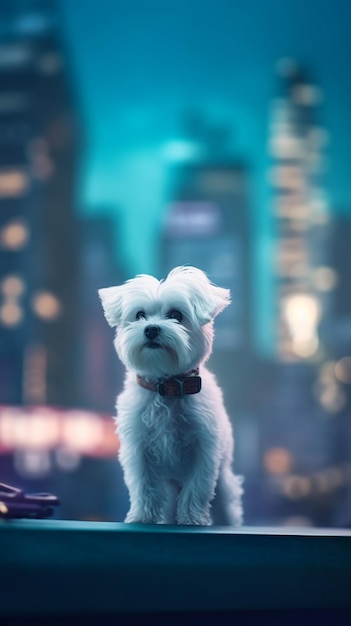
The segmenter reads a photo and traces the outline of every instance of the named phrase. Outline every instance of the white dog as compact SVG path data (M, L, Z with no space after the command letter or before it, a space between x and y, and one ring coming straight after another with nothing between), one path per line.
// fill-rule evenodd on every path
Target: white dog
M222 394L213 375L203 366L212 351L214 317L230 303L229 291L213 285L202 271L193 267L176 267L163 282L149 275L140 275L121 286L100 289L99 293L108 324L117 329L114 345L121 360L127 368L125 387L117 402L117 430L120 441L120 459L130 497L130 507L125 522L176 523L183 525L242 524L241 487L242 478L232 473L233 439L231 424L223 404Z

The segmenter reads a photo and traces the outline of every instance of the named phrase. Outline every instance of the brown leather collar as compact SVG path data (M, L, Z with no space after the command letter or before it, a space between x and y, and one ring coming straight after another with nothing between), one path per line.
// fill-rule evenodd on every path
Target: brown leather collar
M199 369L197 368L183 375L166 379L160 382L153 382L145 380L142 376L137 375L137 383L144 388L153 391L157 392L162 396L183 398L185 395L198 393L201 389L201 378L199 375Z

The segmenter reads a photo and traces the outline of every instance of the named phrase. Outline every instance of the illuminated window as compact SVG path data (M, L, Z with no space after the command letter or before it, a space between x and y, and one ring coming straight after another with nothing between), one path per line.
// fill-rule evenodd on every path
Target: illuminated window
M25 289L25 284L23 280L20 276L13 274L14 275L9 275L2 280L0 287L3 295L9 298L16 298L20 296L24 293Z
M304 187L305 183L303 172L301 168L296 166L288 165L279 165L272 168L269 174L270 180L274 187L281 189L293 190L299 190Z
M321 313L321 309L319 301L313 296L306 294L293 294L287 298L284 305L285 311L285 318L291 334L293 351L298 356L304 358L308 358L315 354L318 348L319 344L317 333L317 327Z
M292 135L285 132L277 132L272 138L270 142L270 150L271 154L277 158L301 158L303 155L303 149L300 142L297 138Z
M278 447L272 448L265 453L263 461L263 464L266 470L270 473L278 475L285 474L291 470L293 463L293 458L290 452L286 448Z
M319 267L314 270L314 282L317 288L321 291L329 291L333 289L336 285L338 281L338 277L336 272L332 268L326 267Z
M307 259L307 253L302 239L286 238L279 241L279 245L276 254L276 269L280 274L295 275L300 275L305 271Z
M336 378L345 384L351 384L351 356L345 356L336 363L334 369Z
M0 309L0 321L3 325L8 326L14 326L18 325L21 321L23 317L23 312L16 302L9 301L2 305Z
M61 313L61 304L58 298L52 293L43 291L44 292L40 292L33 298L32 305L35 312L38 316L46 320L54 320L58 318Z
M320 391L318 400L319 399L320 403L328 412L332 414L336 414L343 409L345 405L347 400L346 395L344 391L339 385L335 384L324 385L324 388Z
M289 194L289 196L285 196L279 195L279 197L276 197L275 206L275 210L276 214L280 217L294 219L299 219L307 221L311 213L311 208L310 204L306 202L302 194Z
M104 434L103 427L101 421L91 415L90 413L82 411L72 411L71 413L67 413L67 418L64 423L63 432L64 443L68 449L72 449L81 453L87 452L95 447L97 447L102 443Z
M201 154L200 148L198 144L186 141L178 140L173 140L166 144L163 150L163 155L167 161L176 162L190 161L196 159Z
M47 359L45 347L37 344L27 346L25 353L23 365L23 394L24 402L29 403L35 403L40 404L45 402L46 396Z
M26 173L22 171L18 170L11 170L0 170L0 197L15 197L22 196L27 190L29 186L29 179Z
M217 205L209 202L186 202L182 203L176 203L171 206L170 214L167 219L167 230L173 234L189 236L190 234L203 235L213 234L217 232L221 224L221 216Z
M21 248L27 243L29 236L29 232L27 227L23 221L17 220L6 225L0 233L0 241L3 247L12 250L16 250Z
M323 93L321 89L313 85L309 84L299 84L294 89L294 98L298 104L303 105L317 105L321 103L323 99Z

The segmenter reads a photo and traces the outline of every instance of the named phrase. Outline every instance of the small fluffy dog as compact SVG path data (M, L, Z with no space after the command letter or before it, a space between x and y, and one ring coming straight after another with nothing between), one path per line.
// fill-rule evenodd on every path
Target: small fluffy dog
M99 293L106 318L109 324L117 329L114 346L127 371L125 387L117 401L117 430L120 441L119 455L130 497L130 508L125 521L148 523L176 523L182 525L240 525L242 520L241 477L234 475L231 468L233 455L233 437L231 424L223 404L222 394L213 375L203 366L212 351L214 318L230 303L230 291L213 285L202 271L193 267L176 267L163 282L149 275L140 275L121 286L100 289Z

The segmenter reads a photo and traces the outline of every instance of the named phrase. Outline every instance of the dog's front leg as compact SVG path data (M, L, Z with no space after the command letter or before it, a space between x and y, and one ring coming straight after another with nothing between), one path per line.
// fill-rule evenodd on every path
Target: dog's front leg
M211 524L210 508L210 504L215 492L215 487L218 475L218 469L217 464L211 462L203 457L202 461L198 459L191 472L186 477L184 481L178 498L177 507L177 523L181 525L199 525L206 526Z
M145 464L141 462L139 465L139 470L136 472L134 467L133 473L125 472L125 481L129 491L130 501L130 508L124 522L133 523L162 523L163 519L163 511L166 499L166 488L162 478L154 472L150 471L150 468Z

